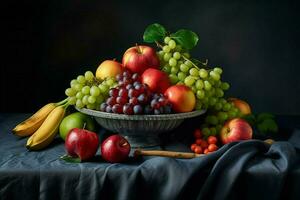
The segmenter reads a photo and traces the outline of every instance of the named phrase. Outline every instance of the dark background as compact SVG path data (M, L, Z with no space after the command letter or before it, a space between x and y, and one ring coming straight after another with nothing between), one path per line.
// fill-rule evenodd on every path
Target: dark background
M2 49L1 79L0 112L32 112L48 102L55 102L64 98L64 91L71 79L88 70L95 71L102 60L116 58L120 60L125 50L136 43L142 43L142 35L146 26L155 22L160 23L172 31L182 28L190 29L196 32L200 37L199 45L191 52L193 56L200 59L208 58L211 65L222 66L224 70L223 80L230 82L232 87L227 95L241 98L247 100L252 106L254 112L270 111L276 114L300 114L300 71L298 63L300 58L298 40L300 34L299 27L299 4L294 1L191 1L169 1L165 0L141 1L84 1L74 0L70 1L53 0L49 1L12 1L2 4Z

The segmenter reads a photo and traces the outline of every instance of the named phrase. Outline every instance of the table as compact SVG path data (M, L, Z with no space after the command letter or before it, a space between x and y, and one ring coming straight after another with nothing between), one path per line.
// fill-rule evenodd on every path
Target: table
M152 199L186 199L300 199L300 116L279 116L278 120L282 128L282 140L269 145L259 140L252 140L227 144L217 151L206 156L186 160L160 157L150 157L138 159L130 158L127 162L120 164L112 164L102 161L99 151L92 161L81 163L69 163L58 158L66 153L62 142L58 137L49 148L38 152L30 152L25 148L26 138L19 138L11 134L10 130L19 122L26 118L30 114L9 114L1 113L0 118L0 199L8 200L19 199L40 199L44 200L63 199ZM181 142L170 139L164 149L173 150L188 151L188 146L184 144L185 140L179 137ZM182 133L190 127L189 120L176 130L181 136L189 133Z

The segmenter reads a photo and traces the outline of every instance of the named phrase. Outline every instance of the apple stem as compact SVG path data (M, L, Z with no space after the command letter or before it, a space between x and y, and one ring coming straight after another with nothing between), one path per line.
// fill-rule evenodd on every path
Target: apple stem
M136 47L138 51L139 54L142 54L142 51L138 44L136 42Z
M82 129L84 130L86 126L86 124L85 122Z
M129 143L125 142L121 144L121 146L125 146Z

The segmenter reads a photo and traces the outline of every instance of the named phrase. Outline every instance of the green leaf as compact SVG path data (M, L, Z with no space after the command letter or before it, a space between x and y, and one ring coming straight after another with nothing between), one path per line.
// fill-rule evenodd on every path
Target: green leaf
M81 161L82 160L78 157L72 157L68 155L64 155L59 158L66 161L66 162L75 163L80 163Z
M269 132L273 132L274 133L278 132L278 127L277 123L272 119L268 118L266 119L262 122L257 125L258 130L263 133Z
M143 40L148 43L152 43L156 41L160 41L163 40L166 35L167 32L163 26L157 23L156 23L149 25L146 29L143 36Z
M175 33L170 35L174 40L184 48L189 50L196 46L198 42L199 38L196 33L193 32L189 30L182 29L180 30L179 30Z
M257 121L260 122L264 121L266 119L274 119L274 115L273 115L270 113L261 113L257 115Z

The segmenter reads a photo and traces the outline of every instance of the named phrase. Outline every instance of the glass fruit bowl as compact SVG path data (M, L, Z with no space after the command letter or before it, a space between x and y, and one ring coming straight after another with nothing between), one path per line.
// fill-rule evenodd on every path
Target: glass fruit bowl
M202 110L183 113L170 114L150 115L130 115L109 113L105 112L99 111L83 108L82 109L76 108L78 111L91 116L96 120L99 125L106 129L119 134L125 137L129 142L133 148L140 148L145 147L160 146L160 141L159 134L165 132L171 131L180 125L184 120L184 119L191 118L204 114L206 110Z

